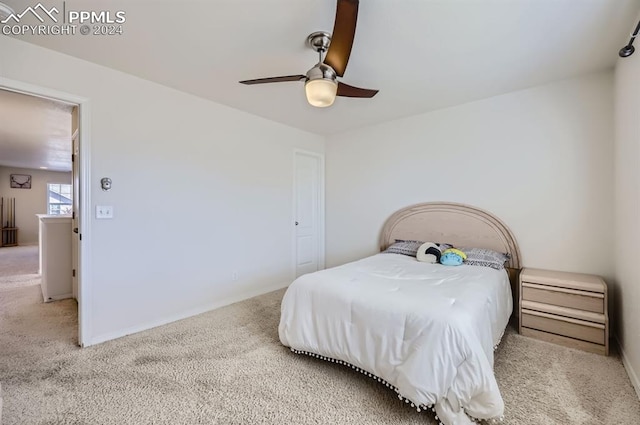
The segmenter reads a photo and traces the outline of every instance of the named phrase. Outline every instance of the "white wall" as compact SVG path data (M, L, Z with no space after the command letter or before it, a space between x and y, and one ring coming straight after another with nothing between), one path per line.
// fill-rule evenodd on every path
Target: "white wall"
M58 183L71 184L71 172L55 172L51 171L5 167L0 167L0 196L4 197L6 203L6 197L15 198L15 205L16 209L15 214L16 227L18 227L18 241L20 245L38 244L38 220L35 214L47 214L47 183ZM31 189L24 189L10 188L10 174L26 174L32 176L32 182Z
M599 274L612 277L613 215L613 78L611 72L604 72L511 93L480 101L361 129L328 138L326 147L327 179L327 264L332 266L375 253L380 231L384 222L394 211L411 204L430 201L449 201L470 204L493 212L512 229L520 245L525 266Z
M91 189L93 205L114 205L114 220L92 220L92 239L82 241L91 245L92 274L88 279L93 288L91 301L92 333L89 343L119 336L289 284L292 266L292 209L293 149L297 147L322 152L325 143L321 137L291 128L150 82L7 37L0 37L0 76L55 89L91 99ZM113 189L107 193L99 189L99 179L106 176L113 179ZM232 281L232 273L238 270L239 281Z
M640 333L638 325L640 324L640 281L638 275L638 261L635 247L640 246L640 54L637 52L630 57L618 60L615 77L615 135L615 269L615 277L617 285L615 314L618 319L618 336L623 353L623 359L636 390L640 396Z

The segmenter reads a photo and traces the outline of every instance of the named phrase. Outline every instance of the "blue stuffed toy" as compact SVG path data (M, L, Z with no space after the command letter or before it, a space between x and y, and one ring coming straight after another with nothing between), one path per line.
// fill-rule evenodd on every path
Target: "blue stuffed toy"
M445 250L442 254L440 261L441 264L449 266L457 266L462 264L466 258L466 254L459 250L454 248L450 248Z

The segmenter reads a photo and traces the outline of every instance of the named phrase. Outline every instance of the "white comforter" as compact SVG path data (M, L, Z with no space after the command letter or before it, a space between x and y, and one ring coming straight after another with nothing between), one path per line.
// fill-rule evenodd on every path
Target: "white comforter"
M463 265L454 267L422 263L410 257L397 254L378 254L352 263L302 276L292 283L283 299L279 334L281 343L294 349L318 354L347 362L379 377L396 387L399 393L417 405L434 405L441 421L447 425L470 424L468 415L482 419L498 418L503 414L504 406L493 371L493 347L499 343L512 311L511 289L506 272L484 267Z

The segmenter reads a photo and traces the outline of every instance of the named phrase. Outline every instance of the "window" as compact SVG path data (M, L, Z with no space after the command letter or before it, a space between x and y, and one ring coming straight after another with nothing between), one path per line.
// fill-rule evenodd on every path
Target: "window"
M48 214L53 215L70 215L72 211L72 186L69 184L47 184L48 192L47 190L48 202Z

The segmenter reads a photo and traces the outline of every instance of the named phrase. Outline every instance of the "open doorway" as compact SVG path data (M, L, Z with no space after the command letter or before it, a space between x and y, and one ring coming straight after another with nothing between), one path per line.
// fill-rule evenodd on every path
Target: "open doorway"
M3 200L4 215L1 227L12 228L2 240L0 246L0 291L5 291L5 299L10 292L20 299L35 300L34 294L39 291L38 302L60 302L59 308L69 314L71 304L78 324L83 306L81 283L83 257L79 241L82 235L81 226L85 202L81 201L83 180L82 176L81 135L80 127L82 110L81 99L20 83L5 80L0 82L0 177L0 196ZM76 343L84 345L82 327L79 326ZM49 257L44 255L43 234L47 240ZM53 284L43 286L43 278ZM25 298L27 292L34 293Z

